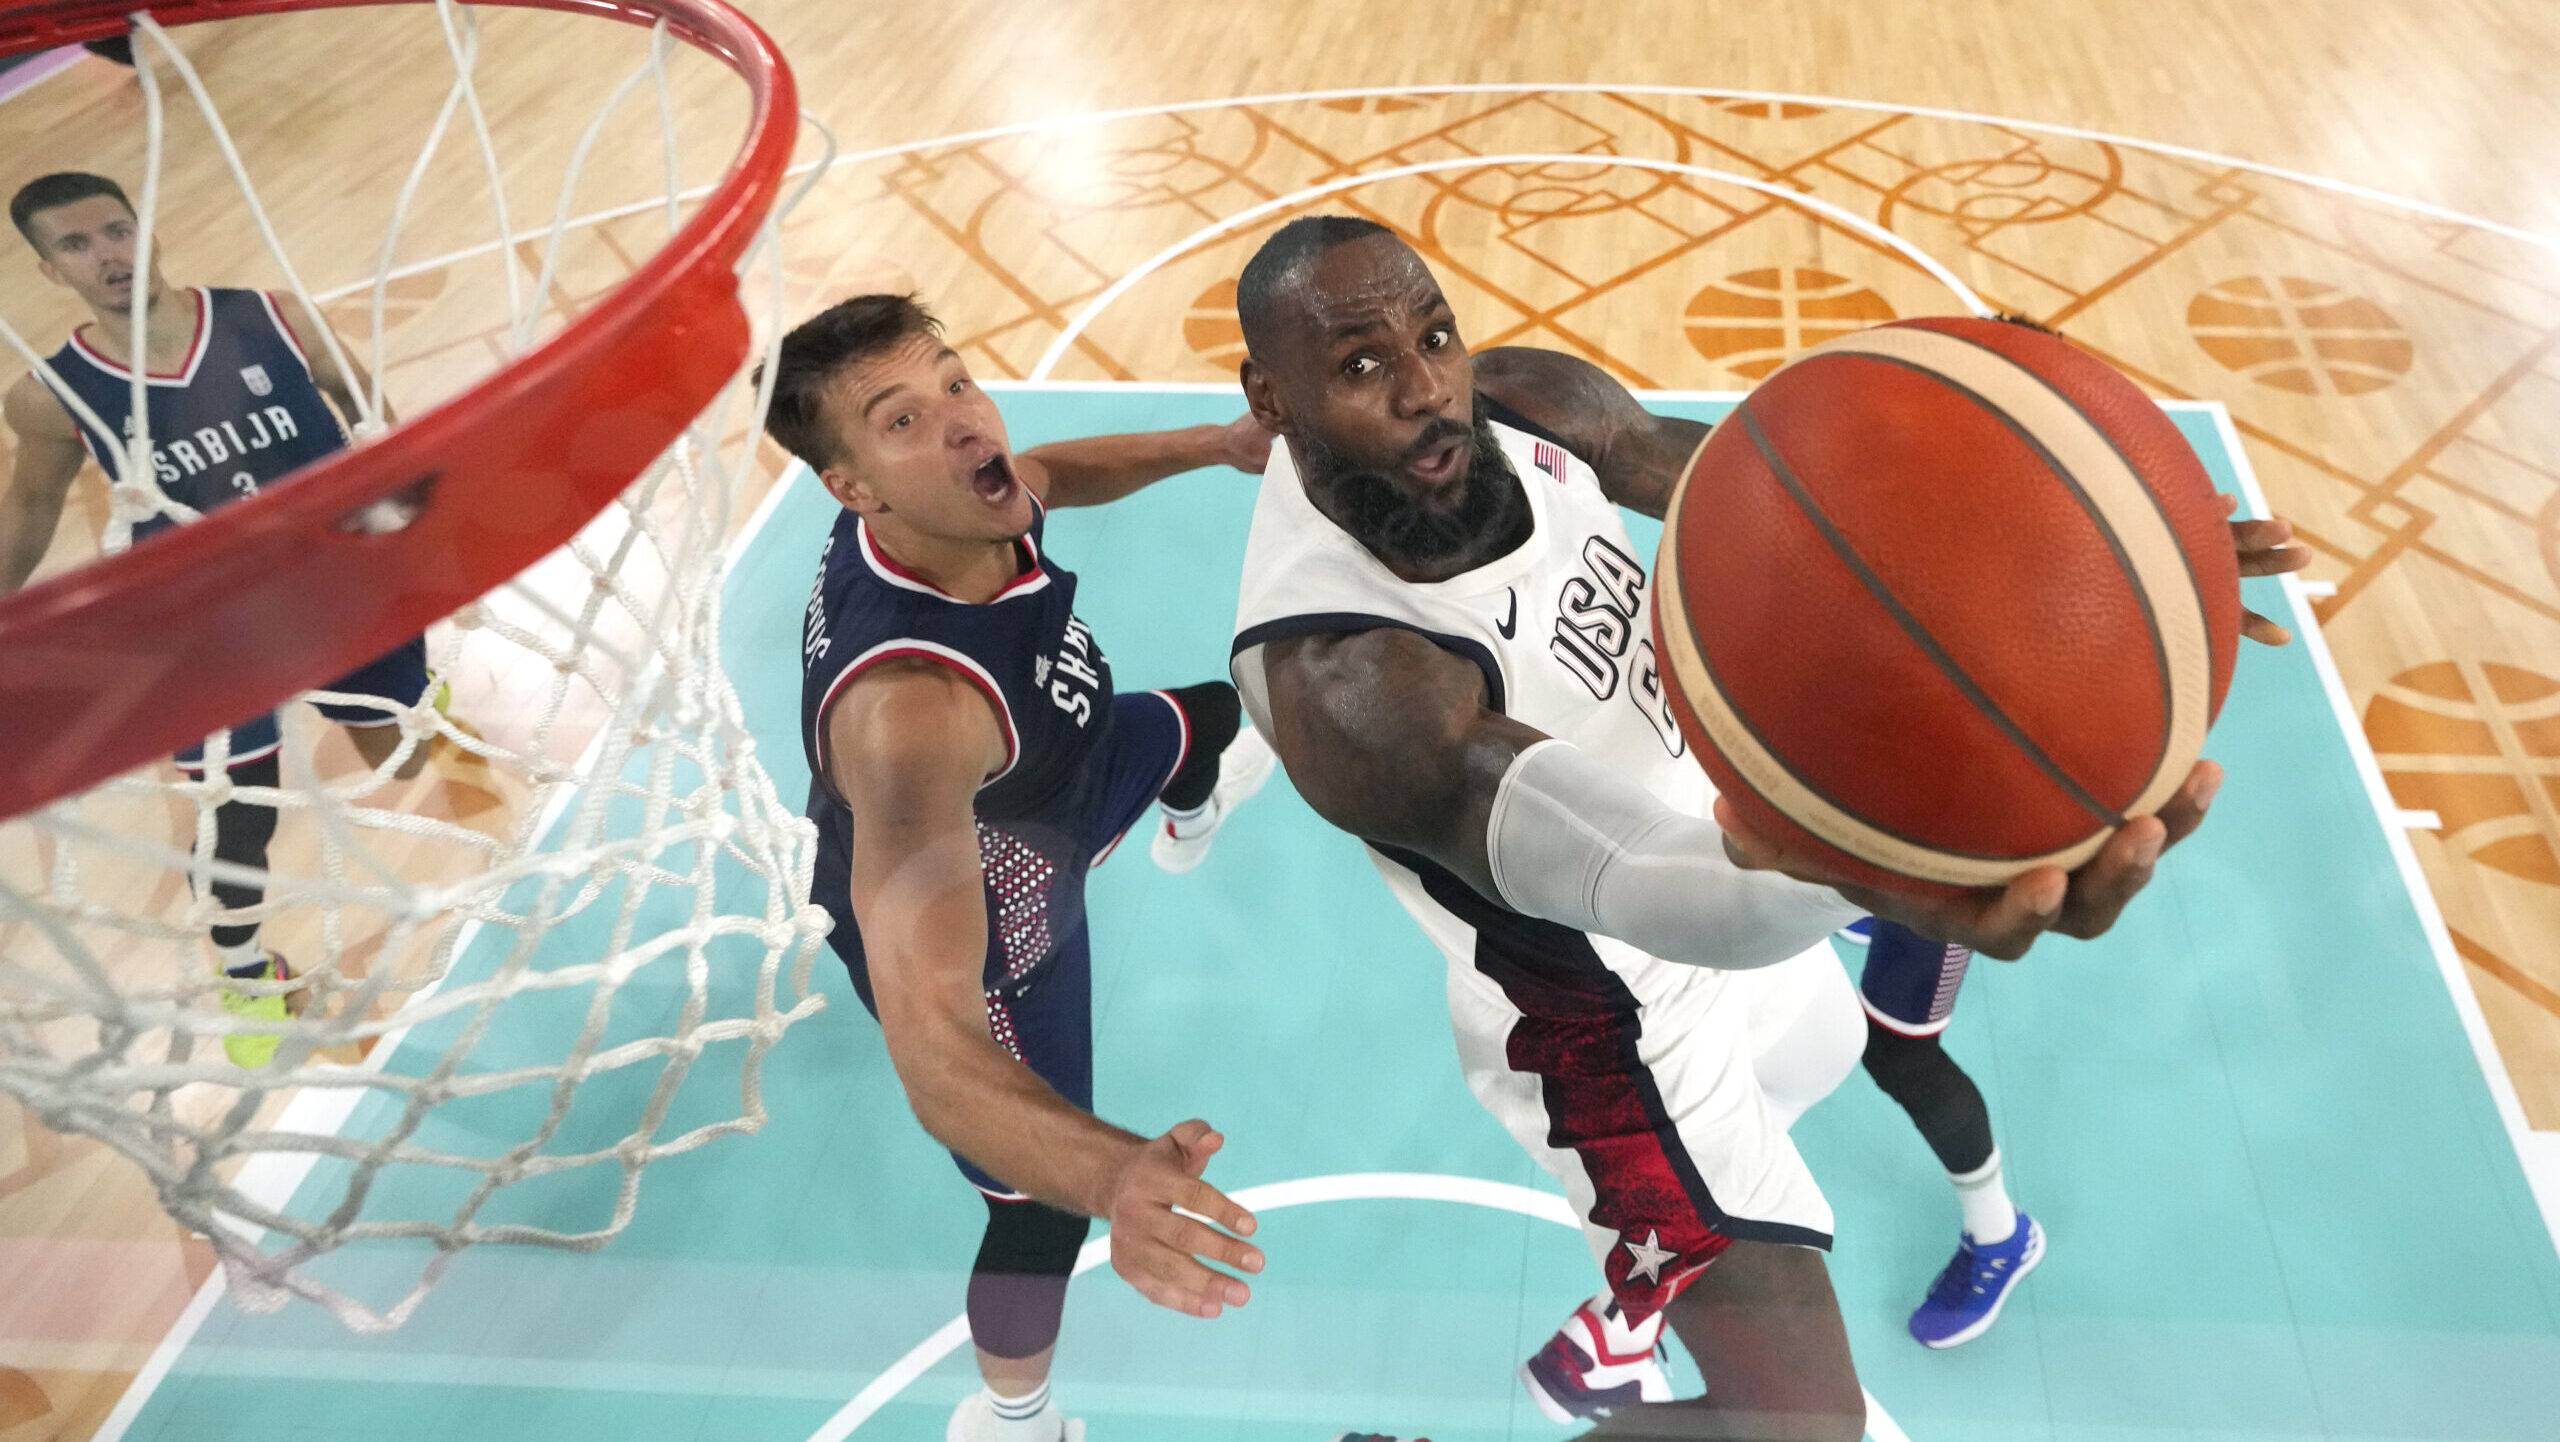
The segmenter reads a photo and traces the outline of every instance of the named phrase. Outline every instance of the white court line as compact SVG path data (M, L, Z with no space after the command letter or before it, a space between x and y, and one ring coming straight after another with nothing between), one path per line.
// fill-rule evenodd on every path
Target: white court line
M1563 1197L1526 1187L1456 1175L1420 1173L1357 1173L1310 1177L1246 1188L1231 1194L1238 1206L1259 1213L1299 1206L1354 1200L1432 1201L1509 1211L1579 1232L1580 1223ZM966 1312L939 1328L900 1357L808 1437L808 1442L843 1442L883 1406L969 1340ZM1866 1394L1869 1436L1876 1442L1910 1442L1870 1392ZM1085 1243L1071 1275L1081 1275L1108 1260L1108 1234Z
M974 141L1071 129L1117 121L1242 106L1415 95L1571 93L1624 94L1797 103L1836 109L1961 121L2124 147L2262 175L2493 233L2560 256L2560 238L2362 185L2187 146L2086 128L1967 110L1785 92L1708 87L1609 84L1602 82L1518 82L1395 85L1267 93L1165 103L1041 118L877 147L836 158L846 164L889 158ZM388 273L390 278L402 278L500 250L502 243L493 240L401 266ZM567 228L585 228L661 207L661 197L602 209L570 219ZM368 279L316 294L323 301L351 294L372 284ZM679 202L699 200L717 187L716 181L679 192ZM827 160L796 164L785 173L796 177L827 166ZM543 238L541 232L510 237L508 246Z
M2530 1126L2401 819L2405 815L2391 795L2307 598L2309 589L2297 573L2279 578L2295 616L2294 635L2308 651L2410 902L2414 908L2508 1138L2535 1198L2554 1249L2560 1251L2560 1144L2560 1137L2538 1137ZM2219 402L2188 402L2176 408L2210 412L2252 513L2262 517L2272 514L2226 407Z
M1526 152L1444 158L1358 173L1295 191L1223 216L1160 251L1121 276L1086 305L1048 347L1028 376L1033 382L1044 381L1073 344L1108 307L1158 269L1208 241L1276 213L1331 195L1389 180L1431 173L1526 164L1632 168L1714 181L1748 189L1811 210L1896 251L1949 288L1974 315L1989 315L1993 309L1939 261L1897 233L1828 201L1776 183L1706 166L1636 156Z

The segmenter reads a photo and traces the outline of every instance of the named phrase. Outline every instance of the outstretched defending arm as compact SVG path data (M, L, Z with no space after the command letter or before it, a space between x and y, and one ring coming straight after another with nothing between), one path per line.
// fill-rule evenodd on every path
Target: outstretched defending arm
M985 776L1004 762L1003 739L985 699L950 671L926 663L892 663L851 686L826 716L829 779L854 812L851 902L862 936L888 1054L925 1130L1028 1196L1112 1223L1114 1268L1152 1302L1206 1318L1249 1299L1245 1284L1200 1262L1203 1256L1250 1273L1262 1267L1259 1250L1173 1210L1178 1206L1243 1235L1253 1230L1253 1218L1199 1176L1223 1140L1204 1122L1192 1119L1150 1142L1075 1107L990 1037L982 982L986 935L984 883L972 799Z
M1157 481L1191 470L1223 464L1254 475L1262 472L1273 438L1249 413L1228 424L1084 438L1038 445L1017 456L1023 481L1052 508L1101 505L1123 497Z
M5 395L5 417L17 440L9 488L0 499L0 596L22 588L53 542L66 495L87 454L73 423L60 404L31 373L14 384Z
M2161 851L2198 825L2221 773L2207 761L2157 817L2129 821L2079 872L2040 867L2002 888L1925 899L1832 883L1737 828L1721 800L1716 825L1681 815L1571 746L1490 709L1477 668L1412 632L1381 629L1270 642L1262 652L1262 679L1274 746L1301 795L1330 822L1370 841L1420 852L1486 896L1524 913L1621 939L1666 959L1728 969L1767 965L1797 953L1861 910L2004 959L2022 955L2047 928L2082 937L2100 934L2147 881ZM1783 871L1830 887L1822 890L1766 873Z

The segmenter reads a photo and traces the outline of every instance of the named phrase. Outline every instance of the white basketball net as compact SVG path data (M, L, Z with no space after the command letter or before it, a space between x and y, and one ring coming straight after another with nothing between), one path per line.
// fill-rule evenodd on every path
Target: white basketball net
M51 1127L102 1139L146 1171L170 1215L213 1239L241 1305L267 1311L300 1294L363 1331L399 1326L459 1250L484 1240L595 1248L628 1224L648 1164L764 1121L757 1077L767 1047L822 1004L809 975L825 915L806 905L815 835L762 769L718 653L724 555L767 398L742 371L684 437L573 543L430 635L430 662L452 696L401 711L397 752L370 771L308 706L285 705L280 787L234 787L216 736L202 781L163 765L120 778L0 828L0 1081ZM191 92L284 281L312 312L370 293L369 375L359 433L380 426L398 282L456 257L401 264L412 200L447 149L484 171L496 242L482 248L507 354L518 354L564 317L554 286L595 224L661 209L671 235L685 204L668 57L684 53L663 25L569 153L545 230L510 226L498 151L473 81L482 29L475 11L441 0L431 10L455 69L444 103L400 186L370 279L308 291L195 67L147 14L132 17L147 126L136 293L147 277L161 181L163 68ZM572 218L579 178L624 102L646 85L658 101L647 143L666 150L662 196ZM378 1309L315 1278L304 1265L345 1242L423 1240L435 1249L407 1294ZM437 1109L518 1089L547 1101L547 1120L476 1151ZM300 975L294 983L223 982L208 931L251 921ZM263 873L215 861L216 807L274 807L279 825ZM499 1202L518 1183L590 1166L620 1170L610 1208ZM739 268L766 350L778 336L783 287L776 233L780 206ZM678 1131L668 1122L690 1069L706 1052L738 1078L735 1113ZM135 435L116 487L112 533L153 512L193 518L154 484L150 436ZM445 1168L459 1202L416 1216L385 1215L385 1168ZM531 1059L501 1013L538 992L573 1010ZM224 1010L223 995L279 995L298 986L309 1001L298 1021L245 1020ZM233 1065L223 1037L281 1034L271 1063ZM256 907L226 913L213 881L262 886ZM621 1072L607 1102L576 1103L582 1085ZM2 322L0 338L40 369L38 350ZM421 747L430 750L421 780L397 775ZM442 1048L400 1041L425 1025ZM567 1141L620 1130L606 1146ZM619 1106L598 1134L595 1107Z

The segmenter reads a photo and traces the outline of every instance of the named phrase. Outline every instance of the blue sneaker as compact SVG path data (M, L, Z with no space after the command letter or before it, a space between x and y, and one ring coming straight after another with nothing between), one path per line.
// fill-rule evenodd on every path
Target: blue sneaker
M1865 946L1871 943L1875 917L1867 916L1837 930L1834 935L1840 940L1851 945Z
M1993 1326L2013 1286L2039 1264L2045 1252L2046 1238L2039 1224L2021 1210L2012 1237L1994 1245L1979 1245L1967 1234L1953 1258L1934 1283L1927 1298L1909 1319L1909 1332L1920 1344L1935 1349L1951 1348L1975 1338Z

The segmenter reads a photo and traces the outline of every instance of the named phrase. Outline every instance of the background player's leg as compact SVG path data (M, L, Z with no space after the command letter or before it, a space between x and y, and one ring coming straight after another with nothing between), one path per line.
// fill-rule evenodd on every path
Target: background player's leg
M278 819L275 807L233 798L214 808L215 859L232 865L264 871ZM289 980L293 973L284 959L260 945L258 922L242 921L211 926L209 933L219 968L227 978L258 983ZM300 1013L308 995L299 991L278 995L258 995L225 988L219 998L224 1011L245 1020L279 1021ZM272 1034L231 1034L223 1038L226 1058L242 1067L262 1066L272 1059L280 1038ZM276 787L281 783L278 754L270 749L262 756L227 768L234 786ZM265 890L256 884L216 878L207 889L230 912L243 911L262 902Z
M376 772L397 752L405 733L388 707L417 705L428 693L428 679L424 640L420 636L318 690L384 698L385 706L376 707L335 703L322 703L321 712L342 726L367 768ZM423 742L405 759L394 779L407 780L416 777L425 764L431 746Z
M2013 1284L2041 1261L2045 1241L2039 1224L2016 1207L2004 1188L2001 1160L1980 1089L1945 1050L1941 1040L1970 957L1888 922L1877 921L1860 990L1869 1025L1863 1065L1879 1087L1905 1111L1945 1168L1962 1207L1963 1232L1956 1252L1908 1323L1914 1338L1931 1347L1952 1347L1979 1335L1995 1321Z
M1965 1229L1985 1241L2005 1238L2012 1217L1999 1178L1999 1161L1985 1102L1975 1082L1945 1051L1938 1035L1906 1036L1869 1017L1863 1063L1875 1083L1906 1112L1955 1183L1965 1204Z
M1702 1398L1617 1410L1586 1437L1712 1439L1716 1442L1858 1442L1865 1430L1865 1404L1823 1255L1815 1248L1737 1241L1666 1308L1670 1324L1697 1361L1708 1386Z
M1196 868L1205 858L1216 833L1229 814L1263 787L1276 764L1276 757L1257 732L1243 726L1240 703L1231 684L1212 682L1160 693L1182 713L1190 738L1184 759L1158 795L1164 821L1151 842L1150 855L1160 870L1179 875Z
M215 860L264 871L277 823L277 811L271 806L234 799L215 807ZM209 932L224 972L247 977L265 961L256 944L260 926L253 920L232 924L215 924ZM280 785L280 766L276 752L229 768L229 777L235 786L274 787ZM214 878L208 889L227 911L236 912L252 908L264 899L261 885Z
M1232 684L1214 681L1173 689L1164 693L1181 711L1190 733L1184 758L1160 791L1158 801L1169 817L1196 815L1212 798L1220 773L1219 757L1238 734L1242 725L1240 701Z
M962 1173L989 1198L990 1219L968 1287L967 1313L984 1389L956 1407L945 1433L950 1442L1075 1442L1082 1424L1064 1416L1049 1394L1049 1363L1059 1331L1067 1284L1090 1221L1033 1201L1003 1200L1003 1183L961 1158ZM1088 934L1080 922L1032 972L988 994L990 1029L1028 1067L1067 1101L1089 1111L1092 1105L1091 975ZM1082 916L1082 905L1062 906L1070 898L1052 897L1053 914ZM1083 868L1068 867L1059 887L1080 887Z
M1064 1430L1049 1398L1048 1376L1070 1277L1091 1221L1032 1200L1013 1201L988 1197L989 1220L967 1289L967 1314L980 1372L987 1386L987 1416L975 1420L978 1434L1003 1442L1053 1442Z

